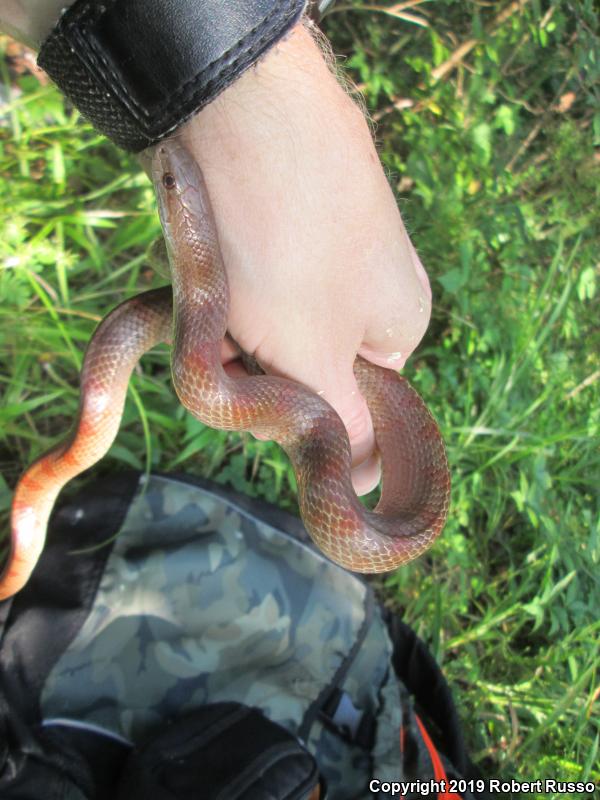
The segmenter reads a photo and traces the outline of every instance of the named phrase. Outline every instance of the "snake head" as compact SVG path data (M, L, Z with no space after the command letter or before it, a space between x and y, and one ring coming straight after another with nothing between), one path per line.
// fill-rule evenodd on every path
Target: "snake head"
M205 184L199 165L191 153L176 139L161 141L155 148L152 158L151 172L159 204L159 210L163 221L172 222L173 216L179 214L183 207L190 212L197 214L206 214L207 197Z
M214 219L202 171L194 157L178 139L168 139L157 144L152 155L151 173L156 193L159 213L170 258L173 259L175 243L182 240L181 227L201 231L206 224L214 226Z

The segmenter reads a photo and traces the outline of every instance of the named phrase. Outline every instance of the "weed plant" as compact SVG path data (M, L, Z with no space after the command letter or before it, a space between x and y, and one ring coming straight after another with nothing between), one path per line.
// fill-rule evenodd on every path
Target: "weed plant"
M600 226L600 58L598 14L590 0L497 3L413 0L397 4L340 1L323 25L345 69L365 96L380 152L407 224L431 277L435 307L428 335L404 371L438 418L448 445L453 482L452 509L445 533L428 555L380 582L387 600L428 642L454 690L472 752L484 774L524 779L599 780L600 661L599 378L598 298ZM0 387L1 530L6 530L11 491L21 471L68 428L78 408L77 376L85 346L97 322L121 300L164 281L148 267L147 249L160 232L151 189L135 162L93 131L53 88L29 73L16 78L2 58L3 105L0 138ZM118 440L91 477L129 467L199 474L292 509L295 505L293 474L275 445L206 429L184 412L172 392L166 347L158 347L136 368Z

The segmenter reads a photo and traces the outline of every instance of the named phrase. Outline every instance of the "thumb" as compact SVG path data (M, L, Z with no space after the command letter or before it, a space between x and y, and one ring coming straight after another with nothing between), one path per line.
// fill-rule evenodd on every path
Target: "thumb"
M358 495L366 494L376 487L380 479L380 468L379 459L376 449L373 422L365 399L361 393L350 365L349 371L325 378L316 390L335 410L342 420L347 431L350 443L352 456L352 480L354 488Z
M352 482L357 495L366 494L376 487L380 479L380 463L376 450L373 424L366 401L358 387L351 364L345 370L325 371L315 374L314 365L312 370L307 367L312 361L306 358L294 368L282 371L271 365L260 364L268 374L289 378L305 385L327 401L339 415L347 431L350 443L352 459ZM253 434L260 439L267 438L257 434Z

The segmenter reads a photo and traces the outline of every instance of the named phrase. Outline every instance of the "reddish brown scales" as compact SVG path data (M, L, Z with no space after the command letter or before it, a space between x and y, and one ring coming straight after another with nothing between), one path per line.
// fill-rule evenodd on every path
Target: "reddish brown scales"
M267 376L230 379L220 365L220 342L226 330L228 301L227 282L204 180L195 162L176 140L157 146L153 162L153 173L163 226L173 256L172 271L177 322L173 358L174 385L182 401L197 417L217 428L258 430L279 442L288 452L296 472L302 517L314 540L331 558L349 569L366 572L388 571L416 557L431 545L443 528L449 505L450 479L444 446L437 426L417 393L397 374L356 358L355 375L370 408L383 467L383 492L376 511L367 512L353 492L350 477L350 448L341 420L322 398L291 382ZM19 590L31 573L43 545L48 516L58 492L68 480L97 461L108 450L118 430L127 384L133 367L143 353L158 342L171 340L171 290L167 288L144 293L116 308L98 328L87 351L82 374L82 400L77 431L24 473L16 489L12 512L12 546L9 561L0 580L0 600Z

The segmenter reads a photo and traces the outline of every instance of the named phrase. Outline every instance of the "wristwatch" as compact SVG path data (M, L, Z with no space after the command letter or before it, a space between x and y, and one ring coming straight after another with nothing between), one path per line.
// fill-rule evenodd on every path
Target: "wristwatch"
M185 120L213 99L251 66L294 26L306 9L306 0L76 0L62 14L56 25L41 47L38 62L85 117L117 144L130 151L137 152L155 143L173 131ZM319 13L330 5L330 0L323 0L315 4Z

